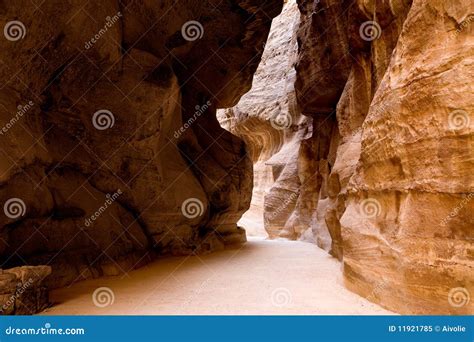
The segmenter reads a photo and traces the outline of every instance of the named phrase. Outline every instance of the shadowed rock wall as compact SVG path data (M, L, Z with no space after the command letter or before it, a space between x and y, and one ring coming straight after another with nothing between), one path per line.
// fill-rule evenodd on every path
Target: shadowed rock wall
M146 262L154 254L185 254L221 249L225 244L245 241L245 232L235 225L250 204L252 165L242 141L220 127L215 116L216 108L232 106L250 87L253 74L257 68L272 19L281 11L282 1L173 1L147 2L121 1L81 2L47 1L36 7L26 1L0 1L0 25L6 29L0 40L0 75L2 82L0 93L1 150L0 179L0 203L5 204L0 220L0 255L3 268L26 264L45 264L53 266L49 285L60 286L85 278L126 272Z

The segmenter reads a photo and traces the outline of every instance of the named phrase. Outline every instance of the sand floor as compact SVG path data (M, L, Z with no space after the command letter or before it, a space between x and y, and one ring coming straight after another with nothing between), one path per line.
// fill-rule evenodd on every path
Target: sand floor
M237 248L202 256L164 258L123 276L101 278L77 283L70 287L52 291L51 296L54 306L46 310L43 314L90 314L94 315L109 314L145 315L154 314L164 315L177 314L239 314L320 314L369 315L390 314L392 313L345 289L342 284L341 264L324 251L309 243L290 241L272 241L259 238L250 238L248 243ZM107 287L101 296L97 295L94 305L93 292L100 287Z

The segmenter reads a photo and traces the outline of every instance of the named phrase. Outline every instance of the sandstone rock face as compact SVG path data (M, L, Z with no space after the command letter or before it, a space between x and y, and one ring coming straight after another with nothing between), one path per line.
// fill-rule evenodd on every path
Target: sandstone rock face
M250 227L261 212L261 226L251 233L312 241L342 261L346 287L391 310L402 313L445 314L474 314L474 140L473 135L474 5L468 0L288 0L283 8L282 0L164 1L160 3L110 0L87 4L52 0L35 7L27 0L0 2L0 25L4 28L0 43L0 183L0 261L0 301L4 314L37 312L47 305L46 286L58 287L86 278L124 273L147 262L156 255L202 253L245 241L245 231L236 224L249 209L242 223Z
M47 288L43 285L43 281L51 274L51 267L47 266L23 266L0 271L0 315L11 315L11 314L26 315L33 314L46 308L49 304Z
M218 117L225 128L245 141L254 164L254 184L252 201L250 210L245 214L241 223L247 230L257 235L266 235L265 230L270 238L283 237L294 239L302 237L309 226L309 215L298 209L301 204L301 177L302 169L298 161L304 149L303 145L306 138L311 136L312 119L301 115L296 106L294 86L295 80L295 71L294 66L297 52L296 31L299 20L299 12L295 0L291 0L285 3L282 13L274 19L260 64L255 74L251 90L242 97L237 105L219 112Z
M402 313L457 314L474 314L474 303L470 298L474 293L474 248L473 193L474 187L472 98L474 91L472 87L474 46L472 20L474 7L469 1L360 1L352 2L299 0L298 4L302 15L298 33L299 47L297 70L296 93L301 112L313 118L312 156L316 159L308 166L320 179L312 191L317 191L317 200L313 201L312 229L318 245L343 261L346 285L356 292L394 311Z
M314 153L318 161L314 172L318 173L318 182L315 189L317 199L313 202L314 206L312 229L318 245L342 260L342 241L340 219L346 208L345 201L348 181L354 172L360 153L360 139L363 123L368 111L374 93L381 80L390 59L389 51L393 50L410 4L410 3L385 5L376 2L364 3L355 3L331 1L312 2L302 1L299 6L303 14L299 32L301 44L299 56L296 91L302 112L316 118L320 123L316 129ZM381 24L373 20L374 13L379 16ZM307 69L315 72L306 73Z
M46 1L37 9L28 1L3 1L0 5L0 23L5 29L0 41L0 75L2 82L0 93L1 146L0 183L0 202L5 207L0 219L0 255L3 268L21 265L51 265L53 272L48 282L53 286L61 286L84 278L126 272L144 263L155 254L197 253L222 248L225 244L245 241L245 232L235 224L250 205L252 164L242 141L220 127L215 115L216 108L233 106L250 87L252 77L258 65L272 19L281 12L282 0L261 2L256 0L222 1L178 1L142 2L109 0L84 4L60 1Z
M474 108L472 100L474 93L471 80L474 76L474 48L473 31L454 34L459 24L473 13L474 7L467 2L447 3L440 1L414 1L387 70L375 94L363 127L361 154L356 171L351 180L347 208L341 220L343 232L345 273L349 286L359 292L380 281L380 275L384 276L384 286L378 291L377 298L386 307L397 307L399 312L474 314L474 303L468 301L468 294L474 294L474 217L474 203L468 198L474 191L473 161L474 147L474 125L469 120ZM366 214L370 203L376 208L374 214ZM456 214L451 220L450 213L458 207ZM428 34L436 29L437 35ZM374 254L381 256L374 260Z

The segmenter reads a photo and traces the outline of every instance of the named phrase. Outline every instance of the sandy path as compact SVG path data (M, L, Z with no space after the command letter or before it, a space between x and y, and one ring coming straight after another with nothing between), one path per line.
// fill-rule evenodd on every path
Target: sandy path
M53 291L50 297L56 304L43 314L225 314L389 314L391 313L343 288L340 263L312 244L302 242L282 241L269 241L253 237L242 248L224 251L203 256L165 258L122 277L110 277L81 282L70 287ZM93 305L92 294L98 287L108 287L114 292L114 304L102 308Z

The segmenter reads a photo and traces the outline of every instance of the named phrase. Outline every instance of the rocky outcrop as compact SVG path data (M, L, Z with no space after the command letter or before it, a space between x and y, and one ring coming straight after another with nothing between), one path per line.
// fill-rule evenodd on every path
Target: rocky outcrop
M36 313L46 308L49 304L48 293L48 289L43 285L43 281L51 274L51 267L47 266L23 266L0 271L0 315L7 315L15 314L22 315L28 315Z
M254 186L250 211L245 214L241 222L246 229L257 235L266 235L265 230L270 238L283 237L294 239L301 238L309 227L310 214L298 209L302 204L301 186L303 169L299 164L299 159L304 150L305 139L311 136L312 124L311 118L302 116L297 107L294 90L295 76L294 64L297 53L296 31L299 20L299 12L295 0L291 0L285 3L282 13L274 19L260 64L255 74L251 90L242 97L236 106L220 111L218 116L223 126L234 134L242 138L246 144L254 165Z
M3 268L43 264L52 266L51 286L61 286L85 278L126 272L146 262L155 254L184 254L204 252L221 248L226 244L245 241L245 232L235 224L250 205L252 165L242 141L220 127L215 115L216 108L233 106L248 89L261 56L272 18L279 14L283 1L227 0L215 4L207 1L161 1L160 4L111 0L85 4L48 1L36 8L26 1L9 1L0 3L0 20L5 34L0 40L1 62L0 118L2 127L0 139L2 155L0 201L5 208L0 218L0 255Z
M345 282L348 288L394 311L402 313L473 314L474 305L470 298L474 292L473 229L473 160L472 89L469 85L474 73L472 27L469 23L474 9L467 1L446 2L421 0L409 1L313 1L299 0L298 4L302 15L298 34L299 54L297 68L296 94L302 113L313 117L312 155L316 160L308 164L319 180L313 190L317 192L317 200L313 202L313 218L311 224L318 245L343 261Z

